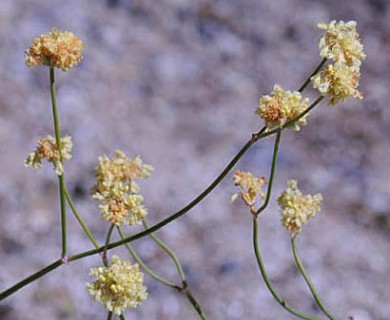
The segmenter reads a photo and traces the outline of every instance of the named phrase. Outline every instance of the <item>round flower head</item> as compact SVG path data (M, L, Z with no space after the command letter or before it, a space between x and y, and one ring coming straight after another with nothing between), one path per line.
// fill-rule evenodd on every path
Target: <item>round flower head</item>
M137 179L143 179L149 177L153 169L151 166L144 164L139 156L132 159L128 158L122 151L116 150L114 155L111 159L105 156L99 158L99 164L96 170L96 178L97 182L93 189L92 197L96 200L100 201L99 209L104 219L115 225L119 226L123 224L128 224L132 225L140 223L142 219L147 213L146 208L142 205L143 197L139 194L140 190L135 181Z
M26 63L27 66L31 67L39 65L44 65L61 69L61 70L66 71L75 66L82 60L83 42L71 32L66 31L62 32L57 29L53 28L51 32L43 34L38 37L34 38L33 42L30 47L25 53Z
M304 111L308 106L309 99L302 99L301 94L297 91L287 91L282 89L279 85L275 85L273 92L269 95L265 95L260 98L259 105L255 112L265 121L266 128L271 129L280 127L292 120ZM306 120L307 114L289 126L289 128L296 131L300 131L300 125L306 125L307 121Z
M338 64L333 65L329 65L322 71L311 78L312 83L314 88L318 90L323 96L329 96L330 98L328 102L329 105L333 105L337 104L339 100L345 101L349 97L353 97L358 99L362 99L363 97L362 93L357 90L359 84L360 74L359 68L355 67L351 67L344 65Z
M147 289L143 282L144 274L139 271L138 264L131 265L129 261L121 261L119 257L113 255L112 265L108 267L91 268L90 273L95 279L92 283L87 283L86 287L89 293L91 294L95 301L102 303L111 312L119 316L127 309L135 309L141 302L147 298Z
M325 34L321 38L319 42L320 55L325 58L330 59L342 64L349 66L359 66L366 56L363 50L363 46L360 41L358 33L356 31L356 21L351 21L347 22L341 21L337 22L332 20L329 24L321 23L317 25L319 29L325 30Z
M41 168L42 164L42 160L45 159L50 162L54 164L54 169L57 175L63 175L63 168L62 161L71 159L71 152L73 145L70 136L65 136L60 139L61 149L61 153L58 149L55 138L49 135L44 138L38 139L38 145L35 151L30 153L24 162L26 166L31 166L35 168Z
M292 237L296 237L300 233L302 226L306 224L309 219L314 217L320 210L322 199L321 194L311 195L303 195L298 188L296 180L288 180L288 187L277 200L280 207L281 219L282 225L288 230Z
M240 187L240 192L234 194L231 198L232 201L235 201L239 195L240 195L245 204L251 208L251 212L253 213L256 211L255 206L258 197L264 198L265 194L260 190L265 183L265 177L257 178L253 176L251 172L246 172L238 170L233 174L233 179L234 185Z

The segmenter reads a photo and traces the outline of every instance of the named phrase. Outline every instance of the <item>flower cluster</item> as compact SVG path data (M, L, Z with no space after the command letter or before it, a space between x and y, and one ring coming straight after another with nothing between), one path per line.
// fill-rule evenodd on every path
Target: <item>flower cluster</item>
M121 261L119 257L113 255L112 265L108 267L91 268L90 274L96 279L91 283L87 283L87 291L93 296L94 300L103 304L104 304L107 309L117 315L121 315L124 310L136 308L141 302L147 298L147 289L143 282L144 275L139 270L138 264L131 265L129 261Z
M265 195L261 190L265 182L265 177L258 178L253 176L251 172L246 172L238 170L233 174L233 179L234 185L240 187L240 192L234 194L231 198L232 202L236 200L239 195L242 199L250 208L252 213L256 213L255 205L258 198L259 197L264 199Z
M271 129L282 126L295 118L307 108L309 100L307 99L302 99L301 94L297 91L291 91L283 90L279 85L275 85L273 92L269 95L265 95L260 98L259 105L255 112L265 121L266 129ZM307 114L289 126L292 130L299 131L300 129L300 125L306 125L306 120Z
M75 66L82 60L83 42L71 32L66 31L62 32L57 29L53 28L51 32L43 34L38 37L34 38L33 42L25 54L27 66L31 67L39 65L44 65L61 69L66 71Z
M49 135L44 138L39 139L37 147L35 151L30 153L27 157L25 161L25 166L30 166L36 168L41 168L42 164L42 160L45 159L50 162L54 164L54 169L57 175L62 175L64 170L62 163L63 161L68 160L72 158L71 151L73 146L72 141L70 136L65 136L60 139L61 150L59 151L55 138Z
M319 29L325 30L325 34L321 38L319 43L320 55L324 58L331 59L341 64L349 66L359 66L366 56L363 50L363 46L360 41L358 33L356 31L356 21L350 21L345 23L344 21L332 21L328 24L320 23L317 25Z
M329 65L322 71L313 76L311 79L314 88L318 89L321 95L329 97L328 105L334 105L340 100L344 101L350 96L360 99L364 97L357 89L360 77L360 65L366 56L363 50L363 46L360 41L358 33L356 31L356 21L351 21L346 23L342 21L333 21L328 24L320 23L317 27L326 31L319 43L320 54L323 58L330 59L336 63Z
M309 219L314 217L320 210L322 199L321 194L311 195L303 195L298 188L296 180L288 180L288 187L277 200L280 207L282 225L288 230L292 237L296 237L300 233L302 226L306 224Z
M321 72L312 77L312 81L313 87L319 91L322 95L330 97L328 104L333 105L337 104L339 100L345 101L349 97L353 97L359 99L363 98L363 94L356 89L359 83L360 76L360 72L358 67L339 64L329 65Z
M97 182L93 189L93 193L92 197L96 200L100 201L99 209L104 219L118 226L126 223L132 225L140 223L141 219L147 214L146 208L142 205L143 197L139 193L140 191L135 179L143 179L149 177L153 169L151 166L143 164L141 159L138 155L133 159L128 158L122 151L116 150L112 160L106 156L99 157L99 164L96 170L96 178Z

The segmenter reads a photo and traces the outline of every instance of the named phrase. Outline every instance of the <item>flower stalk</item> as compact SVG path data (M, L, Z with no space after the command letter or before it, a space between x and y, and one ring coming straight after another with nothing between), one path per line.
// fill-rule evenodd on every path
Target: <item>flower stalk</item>
M61 255L63 259L66 259L67 243L67 234L66 211L65 188L64 173L58 176L60 201L61 217L62 244L62 251ZM61 144L61 139L59 121L57 106L55 81L54 68L50 66L50 87L52 107L53 120L54 124L56 143L58 150L60 154L60 162L62 165Z
M335 318L326 308L323 303L312 282L308 274L307 273L298 253L296 241L296 238L292 238L291 241L292 249L295 261L299 270L306 282L318 306L325 315L331 320L335 320Z
M321 320L318 318L302 312L294 308L287 303L280 295L276 290L273 285L266 271L262 258L259 247L258 240L259 237L258 232L258 218L254 216L253 219L253 242L254 250L259 269L263 279L268 289L277 302L286 310L290 313L302 319L311 320Z

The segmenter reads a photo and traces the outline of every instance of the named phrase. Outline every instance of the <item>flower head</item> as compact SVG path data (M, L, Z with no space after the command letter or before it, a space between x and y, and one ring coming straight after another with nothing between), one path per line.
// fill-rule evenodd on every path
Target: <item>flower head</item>
M289 231L292 237L296 237L300 233L302 226L306 224L309 219L314 217L319 212L322 200L321 194L311 195L303 195L298 188L296 180L288 180L288 187L281 195L278 199L278 203L280 207L282 225Z
M271 95L266 95L260 98L259 105L255 112L265 121L266 128L271 129L280 127L292 120L305 110L308 106L309 99L302 99L301 94L297 91L292 91L294 92L284 90L276 84ZM307 115L305 115L290 126L291 130L300 131L300 125L306 125L306 119Z
M63 168L62 161L71 159L71 152L73 145L70 136L65 136L60 139L61 151L59 151L55 138L49 135L44 138L39 139L37 147L35 151L30 153L24 162L26 167L31 166L35 168L41 168L42 164L42 160L45 159L50 162L54 164L54 169L57 175L63 175Z
M34 38L33 42L25 54L26 61L26 65L30 67L41 65L58 68L66 71L75 66L82 60L83 42L71 32L66 31L62 32L57 29L53 28L51 32L43 34L38 37Z
M122 151L116 150L114 155L111 159L106 156L99 157L99 164L96 170L96 178L97 182L92 191L94 199L100 201L99 209L104 219L118 226L126 223L132 225L140 223L141 219L147 214L147 210L142 204L143 198L139 193L139 187L135 180L148 178L153 170L151 166L144 164L139 156L132 159L128 158Z
M233 195L231 199L232 201L236 200L239 195L247 206L248 205L253 213L256 211L255 206L258 197L264 198L265 194L261 190L265 182L265 177L258 178L253 176L251 172L246 172L238 170L233 174L233 179L234 185L240 187L240 192Z
M331 105L335 105L340 100L344 101L351 96L358 99L362 99L363 97L362 93L357 90L359 83L360 75L360 71L358 67L351 67L340 64L333 65L329 65L322 71L311 78L312 83L314 88L318 89L321 95L330 97L328 104Z
M131 265L128 261L121 261L119 257L113 255L112 265L108 267L91 268L90 274L96 279L91 283L87 283L87 289L94 299L96 301L104 304L107 309L117 315L121 315L126 309L132 309L137 307L141 302L147 298L147 288L143 284L144 274L139 271L138 264Z
M329 24L321 23L317 25L319 29L325 30L324 34L321 38L319 42L320 55L325 58L330 59L342 64L349 66L354 66L358 67L365 58L366 56L363 50L363 46L360 41L358 33L356 31L356 21L351 21L347 22L341 21L337 22L332 20Z

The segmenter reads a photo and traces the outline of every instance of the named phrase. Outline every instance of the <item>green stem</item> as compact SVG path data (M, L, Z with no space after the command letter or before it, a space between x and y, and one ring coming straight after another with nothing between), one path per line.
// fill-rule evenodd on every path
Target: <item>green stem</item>
M14 285L8 289L0 293L0 301L6 298L30 283L42 277L63 264L64 264L64 260L60 259L47 266L24 279Z
M107 315L107 320L111 320L112 318L112 312L109 311Z
M126 320L124 315L122 314L119 316L120 320Z
M298 90L298 92L303 92L303 91L307 86L310 82L312 77L319 72L319 71L326 62L328 60L325 58L323 58L320 63L319 63L315 69L305 81Z
M140 258L130 244L126 243L125 245L127 249L136 262L137 262L144 271L157 281L161 283L177 290L181 289L179 286L172 282L161 277L153 272ZM125 238L123 233L120 227L117 227L117 230L122 240Z
M295 261L311 292L316 302L319 307L323 312L330 320L334 320L335 319L333 315L326 309L322 301L308 275L299 256L296 243L296 238L292 238L291 240L292 248L294 256Z
M258 132L252 135L252 137L241 149L220 174L204 191L188 204L184 207L178 211L167 218L149 228L134 235L128 237L122 240L117 241L112 243L107 246L107 249L111 249L136 240L146 236L151 233L154 232L168 224L186 213L196 205L208 195L225 177L250 147L261 138L261 135L265 132L266 128L264 127ZM101 247L96 249L88 251L83 252L79 254L69 257L69 259L76 260L98 253L102 252L105 248Z
M95 248L99 248L99 246L96 240L86 225L81 217L81 216L77 210L77 209L70 195L68 190L65 185L65 195L68 202L73 212L75 217L86 234L95 247Z
M184 207L169 217L147 229L139 233L112 243L102 247L97 248L93 250L88 250L72 256L67 259L68 262L74 261L111 249L136 240L156 231L172 221L183 215L187 212L208 195L225 177L245 153L254 143L263 138L283 130L289 125L298 120L316 106L324 97L320 96L312 104L309 108L308 108L299 116L287 123L282 127L267 132L265 127L258 132L252 135L252 138L246 143L215 180L198 196L192 201ZM64 262L60 260L60 263L53 268L51 265L41 270L29 277L19 282L10 288L1 293L0 294L0 300L1 300L7 297L11 294L17 291L26 285L58 267ZM45 269L46 271L41 274ZM53 81L54 79L54 73L53 75Z
M305 111L295 118L291 120L281 127L266 132L266 128L262 128L259 132L252 135L252 137L236 155L217 178L210 184L210 186L191 202L187 205L172 215L149 228L134 235L112 243L108 245L107 249L111 249L136 240L156 231L172 221L178 218L186 213L210 193L223 179L230 171L247 150L257 141L263 138L279 132L285 129L293 123L301 118L316 106L323 98L323 96L319 96ZM73 256L68 259L77 260L103 251L103 247L101 247L94 250L86 251Z
M62 162L60 132L58 112L57 110L56 91L55 83L54 68L50 66L50 87L52 107L53 119L54 123L55 135L57 147L60 155L60 161L62 165ZM59 183L60 202L61 212L61 219L62 241L62 253L61 255L65 260L67 248L67 242L66 219L66 210L65 191L65 187L64 174L58 175Z
M152 240L156 242L157 245L161 248L170 256L174 263L179 274L181 280L184 285L186 282L186 277L184 271L180 262L178 258L174 252L160 239L153 233L148 234ZM145 228L145 229L149 228L146 220L145 217L142 221Z
M262 206L256 211L255 215L256 217L268 206L271 195L274 178L275 173L279 147L281 135L282 131L278 131L276 136L275 141L272 160L271 168L269 177L269 181L265 200Z
M195 309L199 316L202 320L207 320L207 317L204 312L200 305L190 291L188 287L186 288L185 289L185 293L188 300L194 308Z
M108 245L110 241L111 236L115 225L113 224L112 223L107 234L103 251L102 260L103 258L103 263L107 268L109 264L108 262L107 255L107 251Z
M258 244L258 220L254 215L253 220L253 241L254 249L258 265L262 276L267 287L273 296L280 305L289 312L294 315L302 319L311 320L320 320L320 319L302 312L294 308L287 303L279 294L273 286L271 281L266 272L261 256Z

